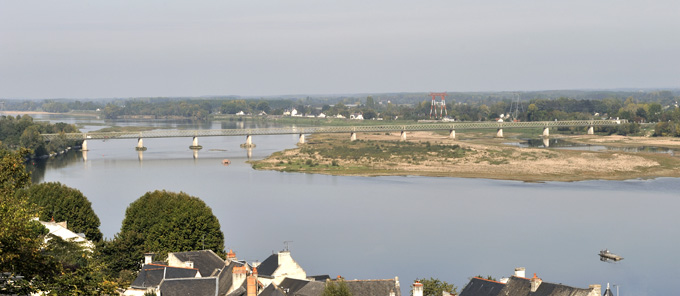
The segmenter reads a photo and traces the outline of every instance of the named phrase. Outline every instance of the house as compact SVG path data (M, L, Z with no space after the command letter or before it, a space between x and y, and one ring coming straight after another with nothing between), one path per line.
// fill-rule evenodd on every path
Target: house
M354 113L350 115L350 119L357 120L364 120L363 115L360 113Z
M293 260L288 250L284 250L270 256L257 266L259 276L261 281L267 286L272 282L278 285L284 278L301 279L306 279L307 275L306 273L295 260Z
M41 221L37 218L33 218L40 223L46 228L48 229L50 235L53 235L61 238L61 239L79 244L86 250L92 252L95 246L93 242L87 239L83 233L76 233L72 231L67 228L67 221L61 222L55 222L54 220L47 222ZM46 243L50 239L48 234L45 240Z
M242 111L237 112L235 115L241 116L245 115L245 112L241 110Z
M326 115L323 113L321 113L316 117L321 118L326 118Z
M525 268L516 268L514 275L509 278L504 278L499 282L477 277L472 278L462 291L459 296L532 296L536 295L545 296L601 296L601 285L590 285L589 288L577 288L560 284L544 282L534 274L532 278L525 278ZM414 296L423 296L416 294L414 288Z
M152 254L146 254L142 269L135 280L123 295L130 296L144 295L149 292L159 295L214 295L225 296L245 286L246 278L250 270L249 266L244 262L237 260L234 252L230 250L227 256L227 261L223 260L211 250L169 253L167 262L152 262Z
M337 114L335 117L339 119L345 119L346 117L341 114Z
M196 278L200 278L200 274L197 268L179 267L174 267L160 264L148 263L149 264L144 264L137 277L132 283L130 287L122 294L126 296L142 296L146 293L155 293L161 282L167 279Z

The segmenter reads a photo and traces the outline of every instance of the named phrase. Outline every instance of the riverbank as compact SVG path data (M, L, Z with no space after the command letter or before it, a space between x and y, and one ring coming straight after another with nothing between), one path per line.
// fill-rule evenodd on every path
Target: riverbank
M484 134L466 134L466 138L453 140L442 134L431 132L408 133L408 141L398 142L399 135L395 133L377 133L359 134L360 141L349 142L345 134L313 135L306 144L301 145L297 148L275 153L263 160L253 162L254 169L338 175L375 176L398 175L409 175L517 180L530 182L553 181L611 180L644 179L662 177L680 177L680 158L668 154L613 151L588 151L536 148L521 148L507 144L516 140L504 138L491 138ZM680 139L612 136L563 136L558 137L575 143L602 144L620 147L645 146L658 146L680 149Z

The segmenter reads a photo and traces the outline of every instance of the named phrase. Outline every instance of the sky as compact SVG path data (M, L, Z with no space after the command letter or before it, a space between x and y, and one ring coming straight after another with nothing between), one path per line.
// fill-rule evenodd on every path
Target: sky
M77 0L49 1L18 1L0 0L0 98L90 98L229 95L252 96L448 91L504 91L571 89L647 88L680 88L680 0L581 0L561 1L489 0L403 1L241 0L219 1L127 0L105 1Z

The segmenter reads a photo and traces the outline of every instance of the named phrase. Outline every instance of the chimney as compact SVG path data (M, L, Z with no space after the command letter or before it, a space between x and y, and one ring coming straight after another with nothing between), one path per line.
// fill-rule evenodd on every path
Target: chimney
M153 262L153 258L155 254L156 253L145 253L144 256L144 264L151 264Z
M537 288L538 289L542 282L542 280L536 276L536 274L535 272L533 278L530 279L531 287L531 293L536 292Z
M413 291L412 295L415 296L423 296L423 284L422 284L418 281L416 281L413 285Z
M235 266L232 271L232 285L229 290L228 293L230 293L236 289L236 287L241 287L246 280L247 274L247 267L245 266Z
M519 268L515 268L515 271L514 276L517 277L526 278L525 269L524 267L517 267Z
M190 268L194 268L194 262L192 261L186 261L184 262L186 267Z
M235 254L231 248L227 254L227 260L230 261L236 261L237 259Z
M255 296L258 294L257 291L257 268L253 267L251 275L247 277L247 296Z
M592 284L594 285L589 285L589 289L591 290L588 295L589 296L600 296L601 294L601 285L597 284Z

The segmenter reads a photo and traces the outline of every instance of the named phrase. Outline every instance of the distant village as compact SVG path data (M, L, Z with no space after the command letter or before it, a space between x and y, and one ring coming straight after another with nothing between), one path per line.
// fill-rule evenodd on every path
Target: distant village
M120 293L125 296L143 296L147 295L168 296L192 295L203 296L321 296L328 281L343 281L353 296L401 296L401 284L398 277L383 279L348 280L338 276L334 279L328 275L309 275L293 258L289 250L285 249L271 255L261 262L248 262L238 259L234 251L229 249L225 260L211 250L204 250L169 253L166 261L154 261L154 253L145 254L144 262L136 278L127 289ZM614 296L609 286L603 291L601 284L593 284L586 288L580 288L549 282L545 282L534 273L532 277L527 277L525 267L514 268L514 273L497 281L474 276L457 296ZM39 222L48 229L50 233L63 239L80 243L90 250L94 245L81 234L74 233L68 229L66 222ZM412 296L424 296L424 285L418 281L408 284ZM455 295L444 291L441 296L450 296Z

